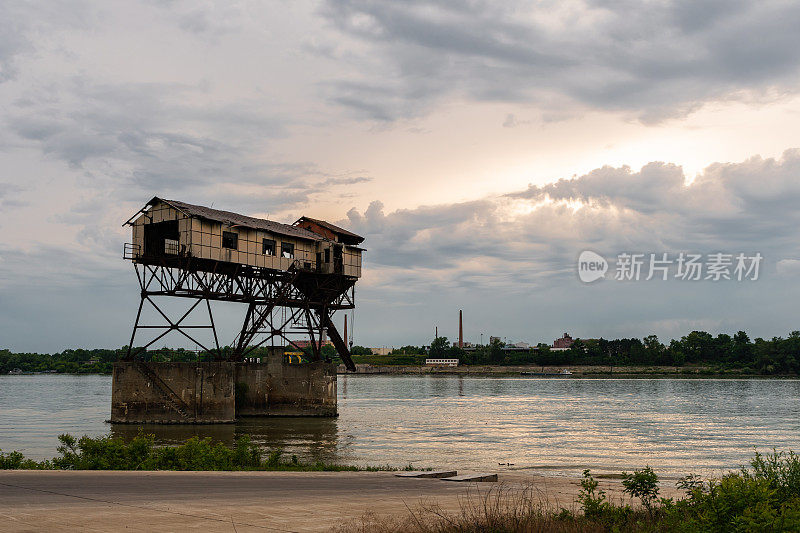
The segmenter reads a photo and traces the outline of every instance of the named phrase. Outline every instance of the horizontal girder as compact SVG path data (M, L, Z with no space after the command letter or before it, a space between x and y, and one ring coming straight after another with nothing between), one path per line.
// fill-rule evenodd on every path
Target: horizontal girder
M320 360L322 341L328 334L348 370L355 370L346 342L340 337L330 317L335 311L354 308L354 286L357 278L335 274L325 274L293 267L286 271L257 268L227 263L192 262L192 258L183 258L183 262L177 262L173 259L157 264L152 258L148 261L135 261L136 272L141 291L141 299L126 358L130 360L172 331L176 331L219 359L222 354L209 301L226 301L247 304L247 312L240 332L231 344L230 361L241 361L251 352L260 346L277 340L300 348L288 335L299 326L309 334L313 360ZM152 299L157 296L169 296L195 299L195 303L178 319L173 319ZM183 322L204 299L209 319L208 325L188 325ZM159 334L134 353L133 348L137 330L162 330ZM140 324L142 309L146 302L162 317L163 321L157 324ZM214 348L205 346L195 338L193 331L210 328L214 337ZM289 315L274 316L274 312L282 307Z
M263 305L276 305L289 308L308 307L315 309L324 307L332 310L351 309L355 307L352 292L355 282L355 278L332 274L298 271L273 271L261 269L257 278L251 275L253 270L248 269L247 275L229 270L225 273L185 269L171 266L146 264L136 269L142 293L152 296L172 296Z

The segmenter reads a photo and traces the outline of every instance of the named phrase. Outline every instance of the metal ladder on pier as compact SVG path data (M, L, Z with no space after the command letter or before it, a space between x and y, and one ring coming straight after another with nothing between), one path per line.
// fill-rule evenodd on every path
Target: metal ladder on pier
M144 362L137 359L135 362L137 370L143 375L149 379L153 386L172 408L185 420L190 421L195 417L191 414L192 408L184 402L182 398L178 395Z

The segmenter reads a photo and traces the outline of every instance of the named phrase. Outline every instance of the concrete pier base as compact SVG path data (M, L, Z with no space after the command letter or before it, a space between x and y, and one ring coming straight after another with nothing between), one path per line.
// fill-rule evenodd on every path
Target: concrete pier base
M302 364L287 364L282 355L276 353L259 363L208 362L198 363L148 363L137 361L115 363L113 371L111 423L153 423L176 424L230 423L242 416L337 416L336 368L333 364L321 362Z
M321 416L328 417L337 416L337 378L335 365L323 361L303 364L287 364L279 357L272 356L264 363L236 363L236 416Z

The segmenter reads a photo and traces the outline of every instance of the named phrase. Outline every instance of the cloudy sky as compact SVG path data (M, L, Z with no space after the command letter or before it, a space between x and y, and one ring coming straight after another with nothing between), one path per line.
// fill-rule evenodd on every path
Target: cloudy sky
M0 348L47 351L79 346L110 347L126 344L138 299L133 267L121 259L122 245L131 238L121 224L154 194L290 223L301 214L334 220L366 237L365 274L357 289L354 342L370 346L429 343L436 325L444 336L457 336L457 309L464 309L467 341L494 334L514 341L549 342L565 331L580 337L659 336L664 341L696 329L771 337L800 328L797 316L800 231L800 3L768 0L656 1L321 1L251 2L14 0L0 3ZM615 281L615 258L622 252L676 256L681 252L763 255L758 280L666 280ZM592 250L611 261L607 278L587 285L578 279L576 261L582 250ZM223 323L232 328L240 310L226 308Z

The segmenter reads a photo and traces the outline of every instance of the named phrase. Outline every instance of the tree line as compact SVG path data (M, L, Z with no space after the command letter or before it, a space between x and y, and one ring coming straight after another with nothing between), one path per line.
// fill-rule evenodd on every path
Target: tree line
M745 373L772 374L800 374L800 331L793 331L787 337L759 338L752 340L742 330L732 336L725 334L713 335L703 331L693 331L687 335L664 344L654 334L644 338L600 339L577 339L569 349L556 352L543 343L526 351L509 351L503 343L496 339L491 344L479 346L474 350L466 351L452 345L446 337L436 337L430 347L406 346L393 350L389 357L373 356L368 348L353 345L352 353L356 362L379 364L422 364L425 356L456 358L464 365L619 366L673 366L700 365L741 370ZM127 346L115 349L70 349L51 354L29 353L16 353L0 348L0 375L11 372L110 373L114 362L122 358L127 352ZM144 352L139 356L146 361L181 361L213 360L213 354L182 349L163 348ZM324 358L338 360L332 346L324 346L322 352ZM259 348L248 354L248 357L267 357L267 348ZM231 347L224 347L223 358L230 351Z
M474 350L465 351L451 344L446 337L437 337L427 350L420 347L407 346L393 351L392 356L418 354L441 358L459 358L460 364L471 365L610 366L674 366L699 365L742 370L746 373L773 374L800 374L800 331L792 331L787 337L757 338L753 340L742 330L733 335L723 334L714 335L703 331L694 331L665 345L654 334L643 338L600 339L577 339L568 350L552 350L548 345L542 344L528 350L518 351L507 350L503 342L496 338L491 344L477 346Z
M493 360L500 364L575 365L642 366L669 366L706 365L721 368L741 369L745 372L768 374L797 374L800 370L800 331L792 331L788 337L758 338L751 340L743 330L734 335L722 334L715 335L702 331L693 331L679 339L673 339L667 344L660 342L657 336L651 335L641 339L635 338L609 339L577 339L568 350L556 351L545 345L540 345L529 353L502 353L502 345L497 343L466 356L466 360L479 361Z
M113 349L69 349L51 354L43 353L15 353L5 349L0 349L0 374L18 371L29 373L47 372L88 374L97 373L111 373L114 362L122 359L128 352L128 346ZM142 351L134 347L133 352L139 352L136 359L158 362L178 362L211 361L215 359L212 353L181 348L165 348ZM247 355L258 358L267 356L268 348L257 348ZM222 358L227 357L232 352L232 347L222 347Z

